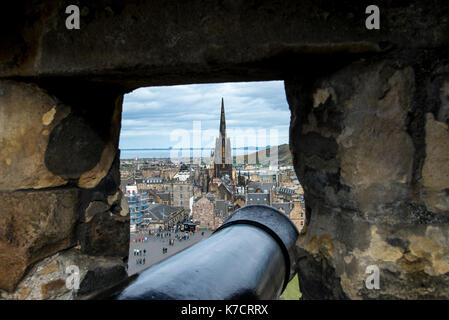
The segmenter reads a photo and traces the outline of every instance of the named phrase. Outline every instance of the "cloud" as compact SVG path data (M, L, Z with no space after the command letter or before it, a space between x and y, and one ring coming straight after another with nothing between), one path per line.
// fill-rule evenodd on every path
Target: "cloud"
M226 125L230 132L240 130L244 132L250 129L256 130L264 129L268 130L273 129L278 130L279 143L287 143L290 118L290 111L286 100L283 81L229 83L184 85L178 86L152 87L138 88L124 97L120 143L120 149L143 148L166 148L173 145L172 136L179 128L192 135L193 125L200 123L202 130L212 132L218 135L220 116L221 98L224 98L226 117Z

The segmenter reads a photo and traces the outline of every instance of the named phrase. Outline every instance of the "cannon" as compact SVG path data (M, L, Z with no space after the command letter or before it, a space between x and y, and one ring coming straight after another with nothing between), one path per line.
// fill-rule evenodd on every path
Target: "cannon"
M144 271L128 284L110 295L109 299L127 300L132 299L143 300L225 300L266 299L277 299L296 272L296 256L295 243L299 234L297 228L285 214L271 207L263 205L250 205L239 209L229 216L221 226L208 238Z

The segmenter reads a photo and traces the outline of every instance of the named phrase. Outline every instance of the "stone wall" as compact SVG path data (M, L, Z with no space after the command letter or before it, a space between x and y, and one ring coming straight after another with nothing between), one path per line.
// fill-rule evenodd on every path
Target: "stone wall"
M205 193L199 200L193 203L192 210L192 219L194 223L198 223L198 228L211 228L215 226L215 206L213 202L206 198Z
M87 287L85 278L88 273L91 281L100 280L108 276L109 269L96 275L94 271L102 265L114 266L111 272L115 272L114 281L119 281L127 275L123 265L128 253L129 237L129 212L122 209L122 195L119 189L119 165L117 149L121 117L121 96L104 100L102 105L114 102L101 112L90 112L79 101L56 97L36 84L6 80L0 82L0 203L0 296L4 298L57 298L87 294L90 290L102 288L91 284ZM80 290L74 295L65 285L65 266L75 263L81 271ZM71 258L55 258L68 249ZM47 271L48 277L40 277L41 272L36 263ZM46 265L46 261L57 264L54 268Z
M285 87L292 112L290 143L296 171L305 191L307 222L298 242L302 255L299 265L299 281L305 298L346 298L355 299L390 298L410 299L427 298L449 299L449 201L448 184L449 154L446 146L449 141L447 105L448 61L438 61L439 51L425 57L419 54L385 57L368 61L358 61L328 76L318 77L306 84L300 80L286 81ZM366 267L376 265L380 270L380 289L369 290L365 287Z

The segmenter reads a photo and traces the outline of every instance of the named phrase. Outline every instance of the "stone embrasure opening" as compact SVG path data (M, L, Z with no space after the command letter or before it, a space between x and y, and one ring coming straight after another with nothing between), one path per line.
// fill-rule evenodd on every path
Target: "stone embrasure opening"
M205 238L218 228L228 216L243 206L253 204L264 204L280 210L290 218L299 230L305 225L303 191L294 171L288 140L291 113L285 98L284 81L259 82L217 83L139 88L128 94L124 98L120 144L122 191L129 201L131 234L130 253L128 275L138 273L197 240L194 236L181 243L175 236L184 236L178 231L183 223L194 223L198 233L206 232ZM172 245L168 245L154 235L168 235L166 239L175 241ZM159 254L164 247L168 247L168 254ZM293 285L298 293L298 282L296 278ZM251 110L252 106L257 106L257 113ZM139 235L145 239L143 243L138 240Z

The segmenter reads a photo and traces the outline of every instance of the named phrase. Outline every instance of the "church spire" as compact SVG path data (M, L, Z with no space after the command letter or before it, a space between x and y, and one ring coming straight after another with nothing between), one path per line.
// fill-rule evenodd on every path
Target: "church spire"
M226 137L226 129L225 116L224 105L224 101L222 97L221 107L221 111L220 128L220 134L222 137Z

